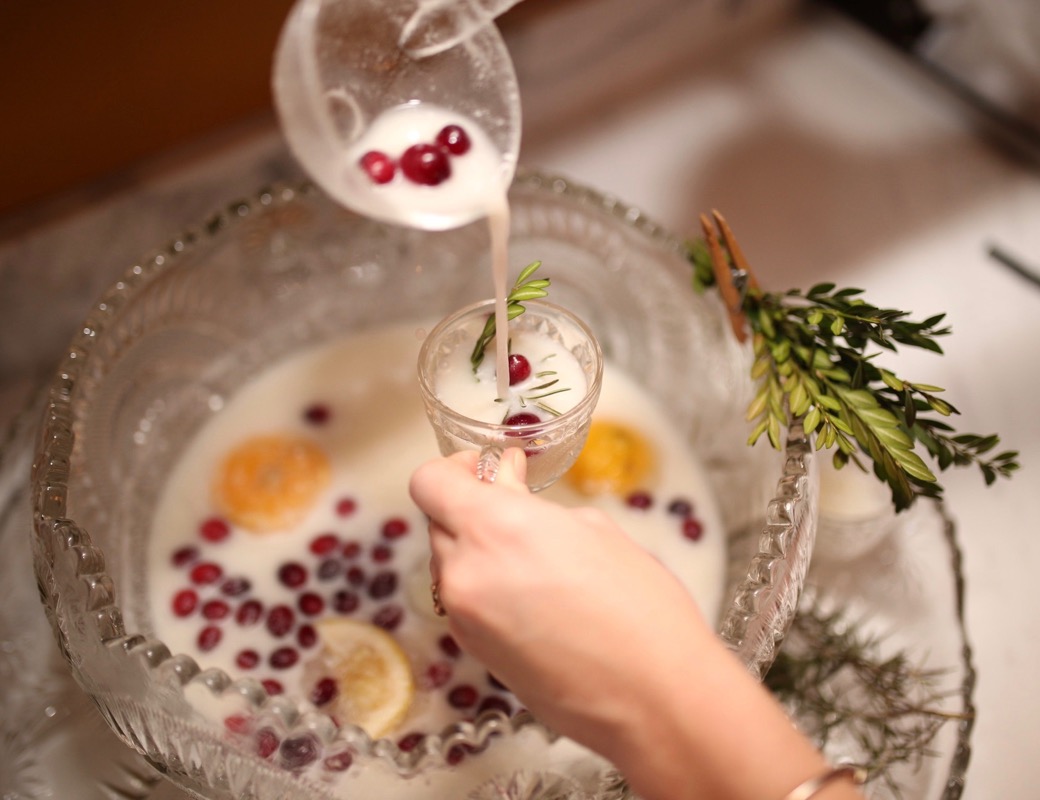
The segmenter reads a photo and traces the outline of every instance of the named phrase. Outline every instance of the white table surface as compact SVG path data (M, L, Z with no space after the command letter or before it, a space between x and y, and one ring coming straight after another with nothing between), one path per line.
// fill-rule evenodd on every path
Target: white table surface
M1032 684L1040 655L1040 616L1035 611L1033 579L1040 554L1036 520L1040 519L1040 425L1036 420L1040 390L1040 289L993 262L985 250L994 243L1040 268L1040 174L1036 168L989 145L976 133L976 117L900 56L844 23L826 15L792 19L685 65L615 101L590 108L558 130L541 127L524 145L522 163L566 175L636 205L677 232L695 234L697 213L717 207L728 217L763 283L774 288L806 287L822 279L862 287L872 302L913 311L920 318L945 310L955 333L944 341L945 358L911 352L886 362L916 380L942 385L962 413L957 426L966 431L1001 434L1006 444L1021 450L1022 473L987 489L975 470L944 474L948 510L958 523L967 583L967 624L978 673L973 751L964 798L1035 798L1034 766L1040 699ZM11 414L99 291L128 264L225 201L249 194L266 181L298 174L270 121L263 121L123 178L120 190L73 198L62 217L26 226L24 234L0 225L0 421ZM29 302L47 290L48 308Z

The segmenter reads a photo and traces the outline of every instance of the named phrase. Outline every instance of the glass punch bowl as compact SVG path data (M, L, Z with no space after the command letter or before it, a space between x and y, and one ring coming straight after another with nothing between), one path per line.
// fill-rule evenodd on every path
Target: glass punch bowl
M532 755L526 763L546 792L518 790L517 797L551 796L547 775L571 782L582 797L623 796L609 765L593 760L569 773L558 740L523 712L510 718L494 710L428 738L407 753L352 726L341 727L301 698L267 695L260 682L230 675L172 651L154 635L148 613L147 535L159 490L185 444L230 395L260 369L295 351L366 327L442 316L489 293L488 234L480 222L448 233L426 233L381 225L344 211L315 189L278 187L231 206L133 268L97 303L69 348L47 395L31 481L35 571L48 617L70 669L117 735L183 790L203 798L468 797L494 773L497 755L521 739ZM794 613L815 537L817 483L811 448L794 428L782 453L747 445L743 411L750 397L749 352L734 341L715 293L695 294L682 242L621 202L556 178L521 172L510 191L514 218L511 263L552 262L553 300L583 317L600 338L605 354L652 391L706 466L728 536L728 574L718 631L756 676L767 669ZM283 739L306 734L325 753L350 752L354 763L338 780L286 768L257 754L255 743L230 731L201 709L201 700L265 717ZM483 753L453 769L444 756L460 743Z

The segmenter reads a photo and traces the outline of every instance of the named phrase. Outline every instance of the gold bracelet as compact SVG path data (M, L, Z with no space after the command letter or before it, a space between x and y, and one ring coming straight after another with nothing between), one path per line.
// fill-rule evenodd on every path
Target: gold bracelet
M843 765L832 769L820 775L809 778L786 795L781 800L810 800L819 792L833 781L847 777L858 787L866 781L867 772L863 767L852 765Z

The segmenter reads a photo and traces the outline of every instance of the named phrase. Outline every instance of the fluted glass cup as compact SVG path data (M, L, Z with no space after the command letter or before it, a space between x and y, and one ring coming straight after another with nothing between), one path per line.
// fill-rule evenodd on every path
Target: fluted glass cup
M583 760L584 772L567 769L566 740L555 739L529 715L489 710L428 736L411 750L338 722L295 694L270 695L259 681L207 665L205 655L175 651L159 637L152 615L147 554L158 497L188 443L242 387L267 368L303 350L384 325L408 325L417 331L490 293L488 227L479 223L436 234L383 225L350 213L313 187L280 187L231 205L138 262L94 305L65 352L45 398L31 481L34 565L41 598L67 665L116 733L176 784L208 800L468 797L488 782L515 747L526 747L523 769L536 773L565 768L589 795L609 798L609 765ZM527 173L511 185L511 260L551 264L553 301L577 314L595 332L607 362L625 370L659 402L672 427L704 463L725 532L728 563L718 633L755 675L769 667L795 610L815 536L817 487L811 443L794 427L782 452L747 445L743 410L754 394L749 349L735 342L717 294L694 292L682 242L628 205L562 179ZM224 725L227 715L260 718L282 742L312 744L316 761L306 770L288 768L279 752L263 755L255 740ZM353 763L344 773L322 769L325 760L349 752ZM414 381L415 361L383 366ZM475 754L453 767L450 755L456 747Z
M550 303L529 301L524 313L510 322L510 333L535 332L552 340L559 349L573 355L580 366L585 382L583 396L567 411L536 422L514 424L486 422L466 416L443 402L437 390L438 380L455 364L458 347L470 351L477 340L489 315L494 312L494 300L488 300L468 306L442 320L426 337L418 359L419 385L427 415L435 433L441 454L446 456L464 450L480 450L477 474L481 480L494 481L503 451L511 447L521 447L527 455L527 484L532 491L539 491L551 485L567 471L577 458L585 441L601 387L603 367L601 350L591 330L568 310Z

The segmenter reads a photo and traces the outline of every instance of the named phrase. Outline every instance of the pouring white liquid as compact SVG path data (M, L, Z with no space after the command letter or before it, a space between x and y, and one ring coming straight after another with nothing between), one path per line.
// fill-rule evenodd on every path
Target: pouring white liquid
M444 227L443 220L489 220L496 327L500 332L508 329L506 304L508 263L509 211L506 195L508 180L501 154L476 122L441 107L425 103L411 103L386 110L374 120L362 138L345 155L342 170L352 193L365 197L365 212L375 218L404 221L422 229ZM498 398L505 398L508 391L507 337L497 337L495 356ZM437 144L441 133L452 128L462 129L466 145L453 148ZM362 166L372 153L382 158L374 168Z

